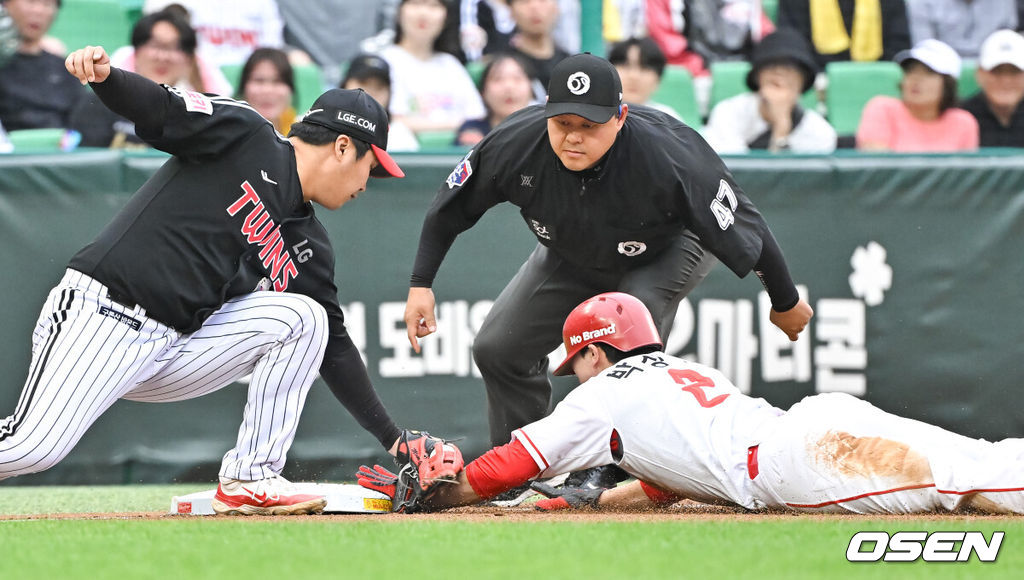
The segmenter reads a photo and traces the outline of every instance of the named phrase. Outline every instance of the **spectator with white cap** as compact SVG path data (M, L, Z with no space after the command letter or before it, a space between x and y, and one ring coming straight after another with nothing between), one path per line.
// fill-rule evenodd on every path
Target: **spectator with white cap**
M871 99L864 108L856 136L857 148L863 150L885 150L897 152L940 152L969 151L978 149L978 123L970 113L956 107L958 80L962 66L960 57L950 46L938 40L928 39L896 55L894 59L903 69L899 98L881 95Z
M1005 29L992 33L982 44L976 76L981 91L963 103L962 107L973 115L978 121L981 147L1024 147L1024 36L1014 31Z

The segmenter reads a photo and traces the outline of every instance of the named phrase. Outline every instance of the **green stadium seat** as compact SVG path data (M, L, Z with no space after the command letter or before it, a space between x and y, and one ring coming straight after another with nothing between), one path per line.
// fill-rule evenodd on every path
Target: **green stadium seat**
M749 91L745 81L752 65L745 61L720 61L710 64L710 70L712 82L709 105L709 112L716 105L723 100ZM818 111L818 98L817 93L812 86L801 98L801 104L806 109Z
M740 61L722 61L710 63L710 70L712 81L709 104L709 110L723 100L748 91L746 84L746 77L751 67L750 62Z
M659 88L651 97L653 101L669 106L679 113L685 123L696 129L700 129L703 125L696 99L693 78L686 68L679 66L667 65L664 71Z
M873 97L879 95L899 96L899 84L902 74L900 67L893 61L865 62L843 61L829 63L826 67L828 82L825 100L828 113L828 119L839 135L855 135L864 106Z
M765 14L773 23L777 23L777 13L779 0L762 0L762 9Z
M449 150L456 146L453 145L457 132L448 130L438 130L436 131L424 131L417 133L417 139L420 145L421 151L426 151Z
M128 14L119 0L64 0L49 34L61 40L70 52L88 45L102 45L110 54L122 46L129 45L132 25Z
M326 88L323 79L321 70L318 65L314 64L293 66L295 87L296 89L293 98L293 105L298 113L301 114L308 110L317 98L323 93Z
M15 153L34 153L55 152L63 150L68 131L61 128L43 128L39 129L32 129L14 130L7 133L13 147Z
M133 27L138 20L143 15L143 11L145 0L118 0L129 21Z
M465 67L473 81L475 86L480 87L482 79L483 72L486 66L485 62L479 61L475 61L466 63Z
M977 69L977 65L976 61L964 61L961 71L961 75L958 81L958 96L960 100L965 100L975 95L980 90L975 75Z
M299 114L305 113L325 89L320 68L316 64L293 66L295 89L293 96L293 106ZM239 84L243 65L223 65L220 69L235 90L237 95L240 90Z
M241 72L243 67L242 65L223 65L219 68L233 88L235 92L234 96L238 96L240 89L239 84L241 76Z

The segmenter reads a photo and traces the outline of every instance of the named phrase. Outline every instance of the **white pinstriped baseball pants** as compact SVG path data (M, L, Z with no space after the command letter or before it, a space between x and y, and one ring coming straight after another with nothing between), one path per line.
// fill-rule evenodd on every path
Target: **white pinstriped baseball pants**
M236 445L223 458L220 475L241 480L257 480L281 473L308 391L318 371L327 342L327 314L321 305L305 295L261 291L229 300L194 333L184 335L146 316L143 307L127 308L107 298L107 288L94 279L71 269L50 293L33 334L32 359L28 377L14 413L0 421L0 479L42 471L61 461L95 421L120 398L146 402L169 402L195 398L220 389L245 376L252 374Z

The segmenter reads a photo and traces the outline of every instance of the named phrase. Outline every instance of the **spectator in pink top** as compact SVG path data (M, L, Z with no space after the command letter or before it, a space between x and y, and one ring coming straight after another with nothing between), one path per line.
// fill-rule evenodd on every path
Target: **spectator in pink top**
M950 46L938 40L928 39L896 55L895 60L903 68L903 78L900 84L901 98L878 96L870 100L864 108L856 136L857 148L861 150L884 150L896 152L947 152L976 150L979 145L979 129L976 119L966 111L955 107L957 98L957 82L961 69L961 59Z

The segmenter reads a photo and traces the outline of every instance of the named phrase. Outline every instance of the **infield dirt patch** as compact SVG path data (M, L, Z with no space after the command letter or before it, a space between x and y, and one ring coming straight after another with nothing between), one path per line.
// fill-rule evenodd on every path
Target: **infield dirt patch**
M696 502L684 501L669 507L643 511L631 510L569 510L557 512L542 512L530 506L507 508L480 506L457 508L438 513L416 514L338 514L303 516L191 516L173 515L162 512L61 513L47 514L0 515L0 521L23 520L108 520L202 518L216 520L231 518L257 522L278 521L385 521L404 522L412 520L496 522L559 521L686 521L725 520L740 521L801 519L830 520L882 519L889 520L931 520L982 519L987 520L1018 519L1022 516L988 514L971 512L898 515L818 514L776 511L749 512L739 508L701 504Z

